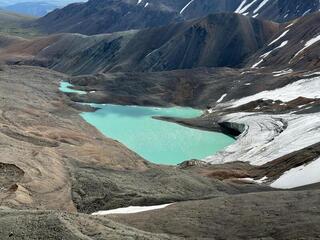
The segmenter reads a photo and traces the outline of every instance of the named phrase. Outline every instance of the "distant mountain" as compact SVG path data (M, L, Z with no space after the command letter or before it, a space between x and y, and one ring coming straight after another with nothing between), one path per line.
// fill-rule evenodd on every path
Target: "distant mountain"
M69 4L76 2L84 2L88 0L49 0L51 1L47 1L47 3L61 7L66 5ZM11 5L18 4L26 2L26 0L1 0L0 3L0 7L3 7ZM43 2L45 1L43 0L29 0L28 2L36 3Z
M91 0L86 3L78 4L72 4L62 9L57 10L38 20L37 25L43 32L54 33L69 32L93 35L92 34L104 33L134 29L139 29L166 25L170 23L183 21L206 16L211 13L232 12L261 19L279 22L286 22L299 17L315 12L319 11L320 5L319 0L214 0L124 0Z
M36 34L36 30L26 27L26 25L30 25L35 19L34 17L28 16L23 15L6 11L7 10L1 10L0 8L0 34L5 34L16 35L25 37L32 36Z
M130 1L118 0L92 0L87 3L74 3L60 10L56 10L44 17L38 20L37 24L41 30L48 33L67 32L86 34L91 35L93 34L104 33L134 29L140 29L148 27L156 27L183 20L183 18L173 11L168 10L167 8L157 7L148 4L142 5Z
M42 2L24 2L22 3L18 3L11 5L5 7L6 10L13 12L27 15L32 16L40 17L45 15L57 8L59 7L50 3Z

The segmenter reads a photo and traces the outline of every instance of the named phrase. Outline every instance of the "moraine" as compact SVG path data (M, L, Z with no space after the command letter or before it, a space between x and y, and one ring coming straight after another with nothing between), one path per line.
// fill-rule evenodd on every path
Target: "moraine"
M190 108L178 107L165 108L133 106L125 106L109 104L89 104L99 109L94 112L87 112L81 113L81 116L89 123L95 127L106 136L117 140L146 159L158 164L165 164L172 165L180 163L185 160L194 159L202 159L223 149L235 141L233 138L221 133L205 131L186 127L173 123L154 119L153 116L164 116L186 118L193 118L201 115L202 111ZM70 89L71 84L61 82L60 90L63 92L69 92L82 94L85 92Z

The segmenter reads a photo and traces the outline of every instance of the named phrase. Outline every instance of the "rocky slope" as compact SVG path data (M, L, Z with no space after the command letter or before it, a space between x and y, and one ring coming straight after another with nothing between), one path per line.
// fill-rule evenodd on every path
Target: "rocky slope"
M285 0L287 1L279 0L218 0L177 0L173 1L163 0L123 0L119 1L111 0L91 0L86 3L80 4L73 4L60 10L57 10L38 20L36 24L41 30L50 33L72 32L86 34L94 34L143 28L161 26L180 21L203 17L213 13L229 12L233 12L266 20L270 20L278 22L286 22L311 13L319 11L320 7L318 0L310 0L306 1L300 0Z

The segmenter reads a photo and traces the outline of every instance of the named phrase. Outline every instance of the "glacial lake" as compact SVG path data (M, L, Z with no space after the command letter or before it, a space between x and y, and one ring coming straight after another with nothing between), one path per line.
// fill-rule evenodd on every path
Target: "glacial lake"
M180 107L161 108L155 107L127 106L108 104L89 104L100 109L94 112L87 112L80 114L87 122L94 126L107 137L117 140L146 159L154 163L161 164L174 165L190 159L202 159L221 150L236 141L231 137L221 133L206 131L185 127L174 123L153 119L152 116L164 116L188 118L196 117L201 115L203 111L195 109ZM62 82L59 90L65 92L73 92L83 94L83 91L72 90L69 87L73 85Z

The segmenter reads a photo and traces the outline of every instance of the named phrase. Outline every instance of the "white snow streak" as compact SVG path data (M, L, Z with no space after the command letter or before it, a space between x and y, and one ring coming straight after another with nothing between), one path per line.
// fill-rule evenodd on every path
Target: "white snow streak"
M255 68L259 66L257 65L260 65L264 60L265 59L261 59L260 61L254 64L253 64L251 68Z
M243 0L236 10L235 9L235 13L240 13L240 11L245 4L246 4L247 0Z
M154 210L161 209L170 205L172 204L162 204L164 205L146 206L143 207L139 206L132 206L124 208L112 209L114 210L99 211L91 214L94 215L101 215L118 214L129 214L142 212Z
M285 36L290 30L291 29L287 30L284 32L277 38L267 45L270 46Z
M288 44L288 41L285 41L281 43L278 47L274 48L274 50L279 49L283 47Z
M274 75L272 75L276 77L289 74L293 72L293 70L291 69L286 69L284 70L273 72Z
M253 13L257 13L269 0L264 0L264 1L260 3L258 7L255 9Z
M261 57L260 55L261 60L253 65L252 66L251 68L256 68L263 62L265 58L269 56L272 52L283 47L288 44L288 41L285 41L283 42L278 46L266 53L261 55Z
M295 58L306 49L313 45L314 44L320 41L320 33L319 35L313 38L306 42L304 47L298 52L297 52L293 58L293 59Z
M310 9L308 10L305 12L304 12L302 16L304 16L310 12L312 10Z
M223 94L217 101L217 103L220 103L227 95L228 94Z
M256 1L257 3L257 0L253 0L252 2L242 7L238 10L238 9L234 12L242 14L245 13Z
M286 29L287 29L294 25L296 23L294 22L293 22L287 26L286 25Z
M193 0L192 0L189 2L181 9L180 14L182 14L189 6L191 4L195 1Z

